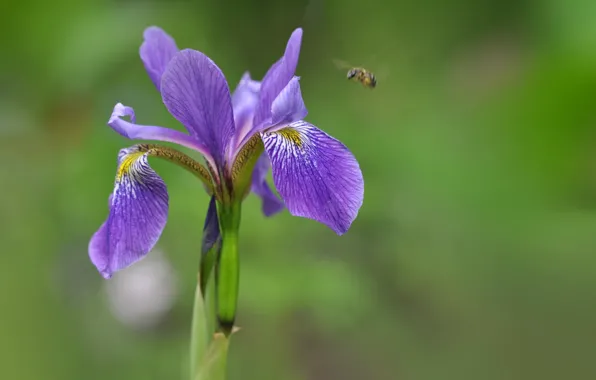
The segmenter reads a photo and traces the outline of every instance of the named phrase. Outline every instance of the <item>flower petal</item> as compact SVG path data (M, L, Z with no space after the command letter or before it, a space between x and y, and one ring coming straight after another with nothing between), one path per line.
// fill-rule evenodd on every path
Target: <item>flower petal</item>
M216 202L216 197L212 195L208 208L204 226L201 250L201 256L199 268L199 273L200 289L202 294L206 295L206 288L212 273L213 269L217 262L221 247L222 242L219 225Z
M173 38L160 28L155 26L152 26L145 29L143 34L144 40L140 48L140 57L151 79L159 91L161 84L161 78L169 62L174 56L178 52L178 48Z
M169 142L175 143L195 150L203 154L207 161L213 161L208 149L191 136L175 130L167 128L155 126L148 126L135 124L135 114L133 109L118 102L114 108L111 116L108 122L109 126L125 138L136 140L149 140ZM121 118L125 116L130 117L131 122L126 121Z
M223 166L225 153L235 131L230 92L224 75L215 63L201 52L189 49L185 49L178 53L170 62L162 78L162 95L164 103L171 114L186 127L190 134L197 139L210 150L217 166Z
M252 80L248 72L246 72L243 76L240 82L234 91L231 97L236 131L235 134L234 147L237 148L239 144L252 128L252 123L257 103L259 98L260 82Z
M208 252L213 246L221 237L217 212L216 201L215 196L212 196L209 204L206 216L203 230L202 245L201 251L203 256L208 253Z
M253 170L251 190L260 197L262 198L262 211L265 216L269 217L283 210L284 204L271 189L267 182L266 177L271 165L268 155L266 153L262 153L257 162Z
M274 132L265 132L261 134L265 148L272 162L274 183L292 215L310 218L325 224L340 235L346 232L357 215L363 201L364 184L362 174L357 161L348 149L340 142L307 122L299 121L289 125L285 128Z
M303 101L299 81L299 77L294 76L273 102L272 107L272 124L289 124L295 121L302 120L307 116L308 112Z
M254 127L257 128L263 122L271 116L271 109L273 102L294 76L298 62L300 51L302 36L302 29L298 28L293 32L288 41L283 57L274 64L271 67L261 82L261 86L260 97L254 120Z
M257 81L251 79L249 72L245 72L242 77L239 83L231 96L232 105L234 110L234 115L236 115L236 109L243 108L245 104L250 104L255 105L258 100L258 96L261 86L261 82Z
M115 187L110 199L110 210L108 218L93 236L89 244L89 255L92 262L104 278L110 278L113 273L126 267L141 259L152 249L159 238L166 224L168 212L168 204L169 200L166 185L153 169L148 165L146 153L140 152L135 147L120 150L118 161L119 165L115 182Z

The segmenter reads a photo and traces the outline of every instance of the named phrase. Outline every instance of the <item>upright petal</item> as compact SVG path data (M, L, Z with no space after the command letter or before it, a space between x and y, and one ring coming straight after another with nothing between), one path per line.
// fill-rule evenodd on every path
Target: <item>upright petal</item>
M303 119L307 116L308 112L303 101L299 81L299 77L294 76L273 102L271 115L272 117L271 123L275 125L280 124L288 124Z
M159 91L161 84L161 78L169 62L174 56L178 52L178 48L173 38L160 28L155 26L152 26L145 29L143 36L144 40L140 48L140 57L151 79Z
M170 62L162 78L162 95L164 103L171 114L186 127L189 133L209 149L217 165L223 167L225 153L235 131L231 98L227 82L222 72L214 62L201 52L189 49L185 49L178 53Z
M239 144L252 128L252 123L258 99L260 87L260 82L252 80L248 72L246 72L243 76L240 82L234 91L231 97L236 131L235 130L234 145L233 143L235 149L239 148Z
M109 215L107 220L93 236L89 244L89 255L92 262L104 278L110 278L113 273L126 267L141 259L152 249L159 238L166 224L168 212L168 204L169 200L166 185L153 169L148 165L146 153L140 152L135 147L120 150L115 186L109 202Z
M291 214L316 220L327 225L340 235L346 232L357 215L363 201L364 184L362 174L357 161L348 149L340 142L307 122L299 121L277 131L261 133L265 149L272 163L274 183Z
M240 108L244 108L246 104L252 105L256 105L261 85L261 82L257 81L251 79L249 72L245 72L242 77L239 83L234 91L231 96L232 105L234 110L234 115L236 115L236 110Z
M271 165L269 157L266 153L262 153L254 167L252 179L251 190L262 199L262 211L267 218L283 210L284 204L271 189L267 182L266 177Z
M298 28L293 32L288 41L283 57L272 66L266 74L261 83L260 97L254 120L254 128L258 128L261 123L270 117L271 109L273 102L294 76L298 62L300 51L302 36L302 29Z

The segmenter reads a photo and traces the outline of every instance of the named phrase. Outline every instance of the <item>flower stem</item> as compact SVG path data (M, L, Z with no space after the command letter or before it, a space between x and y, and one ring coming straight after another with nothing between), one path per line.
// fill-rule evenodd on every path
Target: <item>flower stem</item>
M225 335L229 336L232 331L236 314L239 283L238 233L240 224L241 212L241 202L234 202L230 204L219 204L218 211L222 240L220 258L216 268L217 317L221 328Z

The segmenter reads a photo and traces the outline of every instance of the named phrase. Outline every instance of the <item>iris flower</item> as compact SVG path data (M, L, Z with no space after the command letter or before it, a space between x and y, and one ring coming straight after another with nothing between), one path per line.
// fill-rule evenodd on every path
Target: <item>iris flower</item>
M261 82L253 81L246 72L232 95L221 69L202 52L190 49L179 50L171 37L158 27L145 29L140 55L149 76L161 94L164 106L185 128L188 133L157 126L136 124L133 108L117 103L107 124L126 139L149 140L174 143L201 153L205 160L205 165L196 161L178 150L152 143L139 144L120 150L113 192L109 197L109 216L89 242L89 256L101 275L105 278L143 258L155 245L166 225L169 199L166 184L148 164L148 157L163 158L188 170L199 178L212 198L209 213L217 213L224 246L235 239L234 231L239 224L241 202L251 190L263 199L263 213L272 215L286 207L292 215L313 219L326 225L340 235L349 229L363 202L363 179L357 160L342 143L306 121L307 111L301 95L299 79L295 74L302 38L302 29L296 29L290 37L283 56L271 66ZM279 199L267 184L266 175L271 167L274 183L283 201Z

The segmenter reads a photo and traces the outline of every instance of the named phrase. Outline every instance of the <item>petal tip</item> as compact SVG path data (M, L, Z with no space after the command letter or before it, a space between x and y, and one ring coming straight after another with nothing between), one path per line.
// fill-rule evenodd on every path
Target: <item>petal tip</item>
M282 211L285 207L284 203L282 201L276 200L278 199L274 200L266 199L268 200L263 200L262 211L265 217L269 218L277 214Z
M102 271L100 271L101 276L105 279L108 280L106 279L111 279L113 275L112 273L106 270Z
M355 215L353 220L346 223L341 223L343 224L332 226L328 226L339 236L341 236L348 232L356 217Z
M113 111L108 122L109 126L113 127L120 117L126 116L130 117L131 122L134 123L136 122L136 119L134 111L131 107L126 106L119 102L114 106Z
M143 32L143 38L146 40L150 38L154 34L158 34L156 33L163 34L167 34L163 29L157 26L153 25L145 28Z
M297 65L298 56L300 51L303 33L302 28L298 28L293 31L290 37L287 44L285 53L283 57L296 56L291 60L295 60Z
M303 30L302 27L299 27L295 29L292 34L292 37L297 38L301 38L303 34Z

